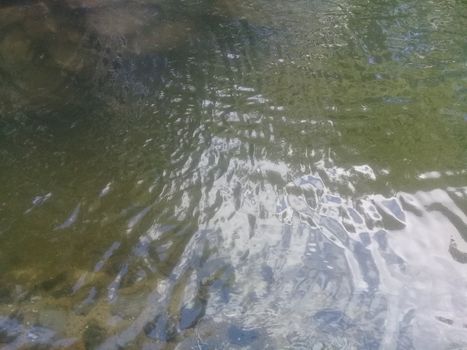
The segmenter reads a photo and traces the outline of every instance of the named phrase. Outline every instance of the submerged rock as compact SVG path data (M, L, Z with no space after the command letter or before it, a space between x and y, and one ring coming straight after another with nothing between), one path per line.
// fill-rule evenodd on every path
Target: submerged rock
M68 278L66 270L52 277L50 277L38 284L37 288L38 288L47 292L49 292L54 289L67 282Z
M100 326L99 325L96 321L92 321L86 325L86 328L83 334L83 338L86 350L87 349L94 349L105 340L106 336L106 332L105 329Z
M204 316L206 307L206 302L202 300L197 300L190 306L185 306L181 307L179 328L182 330L194 327L200 319Z
M168 342L174 339L176 335L176 328L174 323L168 315L164 313L157 316L153 321L149 323L144 327L144 331L147 336L152 339L164 342Z

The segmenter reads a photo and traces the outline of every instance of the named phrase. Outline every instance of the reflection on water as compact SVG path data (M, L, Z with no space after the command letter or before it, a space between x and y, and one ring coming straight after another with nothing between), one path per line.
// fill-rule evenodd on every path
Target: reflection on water
M450 349L467 347L467 284L467 157L465 53L466 5L461 2L394 1L371 4L357 0L336 2L188 1L69 0L7 2L0 7L0 248L0 347L7 349L238 349Z

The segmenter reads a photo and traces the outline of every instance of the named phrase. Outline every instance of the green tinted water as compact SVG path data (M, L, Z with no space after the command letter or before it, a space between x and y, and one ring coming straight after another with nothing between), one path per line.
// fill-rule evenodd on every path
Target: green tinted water
M294 1L152 1L70 0L66 2L30 2L1 5L0 16L0 346L9 349L37 348L110 349L236 349L446 349L466 347L467 209L467 5L461 1L316 2Z

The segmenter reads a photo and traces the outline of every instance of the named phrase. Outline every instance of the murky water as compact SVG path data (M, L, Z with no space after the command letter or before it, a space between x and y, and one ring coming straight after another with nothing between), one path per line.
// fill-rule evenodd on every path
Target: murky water
M4 1L0 10L0 349L461 349L467 348L467 7L465 1L368 1L160 0Z

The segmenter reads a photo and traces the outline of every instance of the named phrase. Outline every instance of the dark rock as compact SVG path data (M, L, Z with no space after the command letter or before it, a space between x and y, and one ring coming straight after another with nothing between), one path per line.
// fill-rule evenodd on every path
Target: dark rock
M94 349L105 340L106 336L106 334L105 329L104 329L98 325L96 321L91 321L86 327L86 329L83 334L83 338L86 350L87 349Z
M37 287L42 290L46 291L50 291L58 287L67 281L67 272L63 272L46 280L40 283Z
M181 310L180 320L179 327L182 330L194 327L199 320L204 316L206 307L206 302L203 300L196 300L191 307L183 306Z
M144 331L147 336L155 340L158 340L164 342L168 342L174 339L176 335L176 329L173 321L169 318L167 314L160 314L151 322L144 327Z

